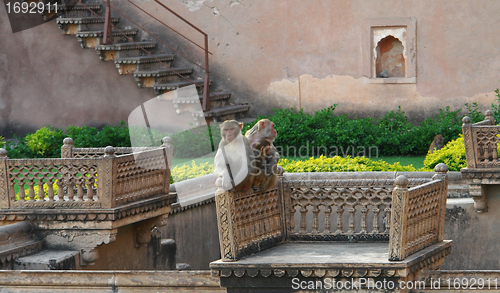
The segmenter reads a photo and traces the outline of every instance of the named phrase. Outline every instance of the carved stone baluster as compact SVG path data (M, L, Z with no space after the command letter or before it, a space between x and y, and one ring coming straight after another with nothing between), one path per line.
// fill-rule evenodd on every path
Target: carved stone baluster
M313 234L317 234L319 230L319 213L320 211L318 206L316 205L314 205L313 210L313 217L312 228L312 232Z
M35 183L33 179L29 179L28 183L28 195L29 201L33 201L35 200L35 196L34 185Z
M19 192L19 201L21 202L25 202L26 192L25 194L24 184L24 180L22 179L20 179L17 183L18 188Z
M378 234L380 232L379 219L380 210L377 205L373 210L373 229L372 233L374 234Z
M331 234L331 216L332 210L331 206L327 206L325 210L325 218L324 229L323 233L326 234Z
M69 201L74 201L74 182L72 177L69 177L67 181L66 182L65 187L66 187L68 191L67 196ZM70 176L72 175L68 175Z
M307 211L307 206L303 205L302 204L300 211L300 228L299 233L306 233L307 225L306 215L308 210Z
M366 206L363 206L361 210L362 215L361 218L361 229L360 233L365 234L363 233L367 233L367 216L368 210Z
M334 233L338 235L343 234L343 214L344 210L342 205L341 205L339 206L338 206L336 211L337 213L337 221L336 225L337 229Z
M47 201L51 201L50 202L54 201L54 191L53 187L54 181L53 179L48 179L46 185L47 183L48 188Z
M87 201L93 201L94 193L93 187L94 181L93 177L92 179L92 174L89 173L89 177L85 179L85 184L87 188Z
M39 200L43 201L45 197L45 192L43 187L44 185L44 183L42 179L39 179L38 182L38 192Z
M58 201L64 201L64 186L63 182L64 180L61 176L56 182L57 187L58 185Z
M9 180L8 183L9 187L9 202L15 202L15 193L16 195L15 188L15 182L13 180Z
M84 192L83 188L85 181L85 176L86 175L82 174L82 177L77 179L76 182L77 187L77 191L76 200L74 201L83 201Z
M387 207L383 210L387 213L385 213L384 223L385 227L384 234L389 234L390 230L391 222L391 209L388 207Z
M355 214L356 210L354 206L351 206L348 211L349 211L349 229L347 233L348 234L354 234L355 232Z

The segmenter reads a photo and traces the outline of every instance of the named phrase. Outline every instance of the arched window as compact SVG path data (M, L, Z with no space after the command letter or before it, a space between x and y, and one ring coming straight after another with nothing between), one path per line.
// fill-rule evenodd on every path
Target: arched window
M406 77L405 58L403 53L404 47L401 41L393 36L389 35L378 42L376 49L376 77Z

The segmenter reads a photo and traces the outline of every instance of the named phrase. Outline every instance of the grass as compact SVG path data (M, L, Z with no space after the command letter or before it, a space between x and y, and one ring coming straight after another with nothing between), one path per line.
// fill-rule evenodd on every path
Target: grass
M412 164L417 170L425 166L423 163L425 156L380 156L376 158L370 158L375 161L381 160L391 164L398 162L403 166ZM194 160L197 165L207 162L213 165L213 156L208 156L210 157L206 157L191 159L173 159L173 166L191 165L191 162ZM298 161L298 160L302 161L310 159L307 157L287 157L287 159L292 160Z

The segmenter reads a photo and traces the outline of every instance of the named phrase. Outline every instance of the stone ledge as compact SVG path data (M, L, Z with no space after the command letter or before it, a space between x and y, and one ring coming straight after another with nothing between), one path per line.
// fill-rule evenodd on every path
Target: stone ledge
M434 244L409 256L402 261L388 261L388 243L324 243L312 242L290 243L274 247L233 262L224 262L220 260L210 263L212 275L226 278L231 276L242 277L268 277L272 275L278 277L286 276L291 277L299 276L306 277L321 277L325 276L332 277L406 277L413 273L427 268L438 267L446 255L451 254L451 240L447 240ZM303 254L304 250L310 254Z

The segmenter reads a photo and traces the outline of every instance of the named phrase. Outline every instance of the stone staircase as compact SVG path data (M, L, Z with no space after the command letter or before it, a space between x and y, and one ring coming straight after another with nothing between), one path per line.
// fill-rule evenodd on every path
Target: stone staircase
M231 93L223 90L210 90L210 110L205 112L193 111L193 104L202 102L204 79L196 76L203 76L201 69L183 66L175 67L175 61L179 54L164 52L172 51L162 44L149 40L150 36L141 30L131 27L130 23L122 24L119 17L111 16L111 21L117 29L112 31L112 44L103 44L104 29L105 5L98 0L82 0L83 4L71 5L64 4L58 7L58 16L55 21L64 34L75 35L84 49L94 49L102 61L114 61L120 75L132 75L140 88L152 88L155 95L161 95L169 91L175 90L194 83L197 87L199 95L199 100L171 99L178 114L185 111L191 111L194 119L199 126L204 118L208 122L218 122L230 119L240 119L245 118L249 109L249 104L231 104ZM210 81L209 85L213 86ZM101 18L97 17L97 13Z

